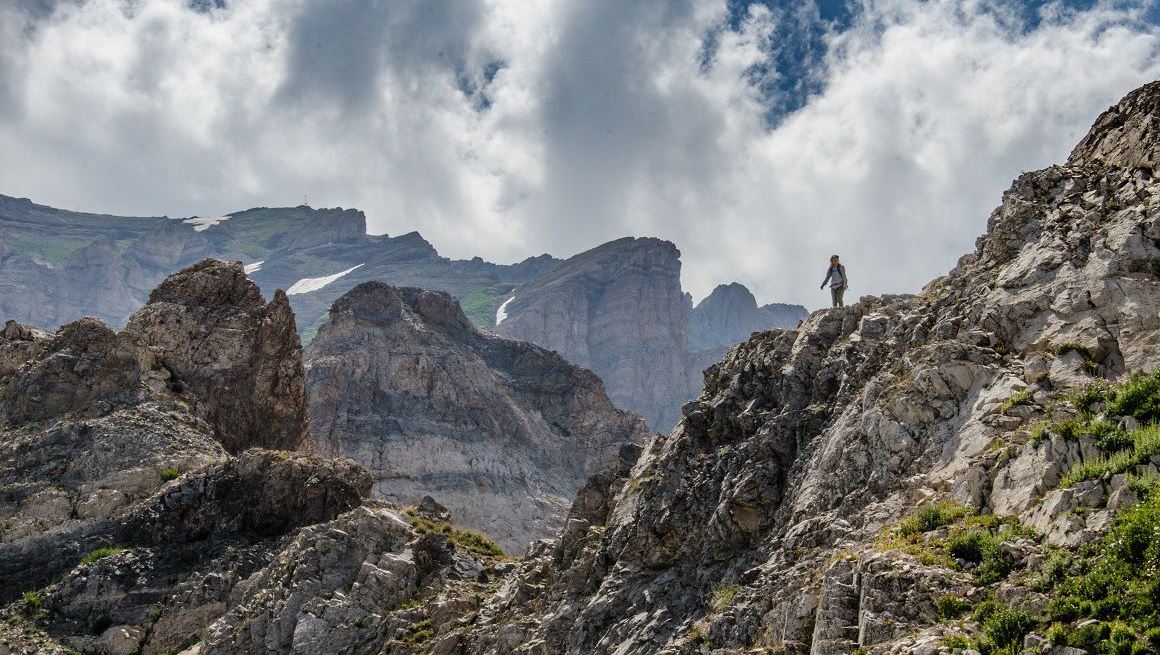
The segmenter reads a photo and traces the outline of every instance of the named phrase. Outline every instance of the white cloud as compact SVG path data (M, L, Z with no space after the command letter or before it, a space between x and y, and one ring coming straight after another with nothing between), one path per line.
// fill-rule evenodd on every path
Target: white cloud
M18 6L0 10L0 191L70 208L120 213L215 216L252 206L295 205L307 193L315 206L355 206L366 210L373 230L400 234L417 228L446 255L512 261L546 251L565 256L626 234L660 236L675 241L684 253L686 287L701 296L719 282L739 279L761 299L822 303L817 287L831 251L844 255L856 294L914 290L969 250L1004 188L1017 173L1062 160L1099 111L1139 84L1159 76L1160 33L1113 4L1075 15L1057 8L1035 30L1025 30L979 1L867 0L852 30L832 36L820 93L771 131L764 120L767 104L750 83L751 67L768 57L778 12L755 9L739 32L723 31L709 65L704 65L704 36L725 20L724 0L335 0L249 0L208 12L194 12L181 0L89 0L60 3L50 17L29 18Z

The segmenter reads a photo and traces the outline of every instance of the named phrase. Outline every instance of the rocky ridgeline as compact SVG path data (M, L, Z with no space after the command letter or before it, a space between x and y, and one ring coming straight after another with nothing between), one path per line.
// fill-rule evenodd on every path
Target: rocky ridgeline
M552 535L559 529L576 492L587 478L614 459L618 448L625 443L643 443L649 433L640 417L613 408L597 376L536 345L505 339L474 328L450 294L369 282L352 289L333 305L329 320L307 349L306 362L312 431L319 454L352 458L366 466L375 477L375 495L403 504L416 505L427 494L444 504L457 524L486 532L508 552L521 555L531 540Z
M539 543L495 594L454 622L440 621L426 653L837 653L1157 652L1160 620L1149 571L1154 567L1160 437L1145 424L1160 417L1160 378L1141 378L1122 387L1105 382L1151 371L1160 359L1160 183L1150 166L1160 149L1154 123L1160 107L1160 83L1134 92L1103 116L1066 164L1022 175L1005 195L974 251L916 296L865 297L848 309L817 311L797 329L758 333L706 372L706 387L671 434L650 440L634 466L584 489L558 539ZM434 615L464 598L453 586L430 604Z
M0 333L0 599L0 653L175 653L192 646L201 652L334 652L327 639L386 641L406 634L407 623L391 631L380 615L409 601L426 586L448 587L448 580L486 580L495 563L495 547L477 536L451 528L433 502L433 515L408 516L387 505L368 500L373 478L354 462L319 458L290 450L308 444L301 349L284 294L267 303L238 265L209 260L169 277L118 334L96 319L81 319L52 334L9 322Z

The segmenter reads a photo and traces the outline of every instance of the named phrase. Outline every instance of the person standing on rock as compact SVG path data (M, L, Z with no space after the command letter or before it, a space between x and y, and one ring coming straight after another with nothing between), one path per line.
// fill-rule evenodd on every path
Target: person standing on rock
M828 281L831 285L832 307L844 307L843 297L845 291L848 287L848 280L845 267L840 263L839 256L835 254L831 256L830 263L826 276L820 288L824 288Z

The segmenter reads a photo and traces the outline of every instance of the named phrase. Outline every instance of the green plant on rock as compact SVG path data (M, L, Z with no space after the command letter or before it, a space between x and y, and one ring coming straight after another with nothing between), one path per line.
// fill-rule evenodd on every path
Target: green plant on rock
M1076 342L1066 342L1056 347L1056 354L1061 356L1069 352L1077 352L1086 360L1090 361L1093 356L1091 349L1084 345Z
M124 551L125 549L119 546L115 546L113 547L105 547L99 548L89 553L80 559L80 563L83 565L89 565L94 563L101 559Z
M1116 518L1111 529L1099 543L1081 551L1082 561L1077 564L1078 574L1064 578L1054 586L1045 613L1046 620L1060 625L1052 630L1053 642L1103 653L1123 653L1147 652L1153 637L1160 637L1160 534L1160 493L1149 493L1141 502L1127 509Z
M170 481L180 477L181 473L182 473L180 469L175 467L169 467L162 470L160 474L161 479L165 481Z
M1095 459L1087 460L1070 470L1061 480L1060 486L1069 487L1085 480L1096 479L1125 472L1138 465L1145 464L1155 455L1160 454L1160 425L1152 424L1127 434L1132 442L1130 447Z
M431 520L422 516L413 508L409 508L404 512L408 515L415 530L421 533L439 533L445 535L449 541L458 547L477 555L488 557L505 557L505 553L493 540L482 534L469 530L457 528L448 522Z
M1107 400L1107 410L1110 415L1117 416L1131 416L1136 419L1142 424L1154 423L1160 420L1160 368L1150 374L1133 376L1127 381L1120 385L1114 387Z
M956 649L965 650L971 648L971 642L966 636L959 633L952 633L943 636L940 640L941 645L949 649Z
M721 611L730 605L741 590L740 585L734 584L729 585L722 585L715 588L711 594L710 605L714 611Z
M947 502L942 502L920 508L917 512L901 521L896 531L899 537L908 537L932 531L951 524L969 515L972 511L963 506Z
M1016 392L1002 402L1000 406L1000 411L1005 413L1013 407L1021 405L1029 405L1033 403L1031 391L1025 389Z
M935 602L936 611L940 619L945 620L953 620L966 613L972 605L966 600L954 595L944 595L937 598Z

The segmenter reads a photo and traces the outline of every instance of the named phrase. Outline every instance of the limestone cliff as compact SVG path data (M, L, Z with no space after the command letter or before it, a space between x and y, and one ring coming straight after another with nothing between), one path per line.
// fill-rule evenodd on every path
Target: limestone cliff
M642 442L648 434L641 419L613 408L596 376L539 347L490 335L475 328L449 294L366 282L341 297L332 307L329 320L306 351L312 428L318 453L353 458L374 474L376 495L401 504L416 505L428 493L446 506L455 522L487 533L511 553L521 554L531 540L552 535L560 526L575 493L591 475L613 458L620 444Z

